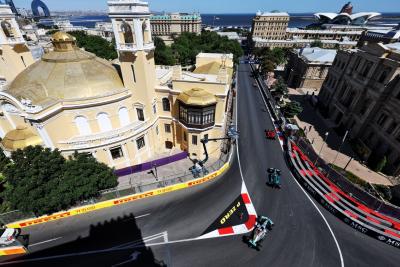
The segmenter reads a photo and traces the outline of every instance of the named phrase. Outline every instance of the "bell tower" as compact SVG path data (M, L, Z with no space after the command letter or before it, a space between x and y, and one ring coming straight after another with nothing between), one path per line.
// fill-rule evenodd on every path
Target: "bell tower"
M150 21L150 10L147 2L143 2L139 0L108 0L109 12L109 16L112 21L116 44L117 49L121 66L121 70L125 87L132 90L133 101L144 106L145 113L145 117L153 117L155 112L152 107L154 103L156 95L155 96L156 75L154 59L154 45L151 32Z
M0 55L0 81L1 85L12 82L17 75L34 62L32 55L23 37L16 20L15 15L8 4L0 4L0 44L1 48Z

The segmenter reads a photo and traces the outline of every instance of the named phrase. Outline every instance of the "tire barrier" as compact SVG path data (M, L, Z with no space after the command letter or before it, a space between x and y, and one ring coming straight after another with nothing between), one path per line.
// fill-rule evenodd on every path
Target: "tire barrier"
M400 221L377 212L371 209L363 204L343 191L327 178L324 175L319 169L317 169L307 156L292 141L288 141L287 146L287 151L288 161L291 166L293 175L307 191L326 209L351 227L358 231L396 248L400 248Z

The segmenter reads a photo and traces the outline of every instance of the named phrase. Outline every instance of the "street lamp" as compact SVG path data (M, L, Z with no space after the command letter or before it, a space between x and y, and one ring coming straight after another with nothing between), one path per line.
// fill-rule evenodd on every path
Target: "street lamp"
M338 157L340 152L343 145L346 140L347 137L349 133L349 130L347 130L345 134L343 140L342 138L342 142L337 152L337 154L333 162L332 163L333 166Z
M320 157L321 154L324 146L326 142L329 135L329 132L326 132L325 135L325 137L322 145L317 158L314 163L315 166L317 162Z

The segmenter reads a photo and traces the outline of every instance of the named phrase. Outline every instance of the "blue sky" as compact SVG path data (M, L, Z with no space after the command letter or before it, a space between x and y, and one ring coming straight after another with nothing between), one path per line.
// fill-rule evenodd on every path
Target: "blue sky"
M253 13L259 10L266 11L277 10L286 11L294 13L299 12L338 12L341 7L348 0L146 0L150 3L151 11L164 11L171 12L173 11L188 12L198 11L202 13ZM51 10L106 10L106 0L43 0ZM400 0L353 0L354 12L367 11L390 12L400 12ZM17 7L29 7L31 2L30 0L13 0Z

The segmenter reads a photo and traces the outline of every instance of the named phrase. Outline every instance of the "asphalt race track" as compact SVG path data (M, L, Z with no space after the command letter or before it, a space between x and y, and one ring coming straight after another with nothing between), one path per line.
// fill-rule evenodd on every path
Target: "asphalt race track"
M214 181L189 190L185 190L87 214L31 227L23 230L23 234L29 236L31 254L12 260L17 262L2 262L10 266L207 266L342 266L398 266L400 259L399 250L368 237L341 222L308 197L292 176L286 164L282 149L278 141L266 140L264 133L264 129L272 129L273 125L258 88L254 87L249 65L241 64L238 71L238 108L237 113L240 136L238 143L239 154L235 154L232 166L224 175ZM191 240L202 234L231 204L240 194L242 181L240 167L251 198L258 214L270 217L276 223L273 231L268 234L260 252L249 248L243 241L243 235L201 240ZM269 167L279 168L282 172L282 190L272 189L266 185L267 171Z

